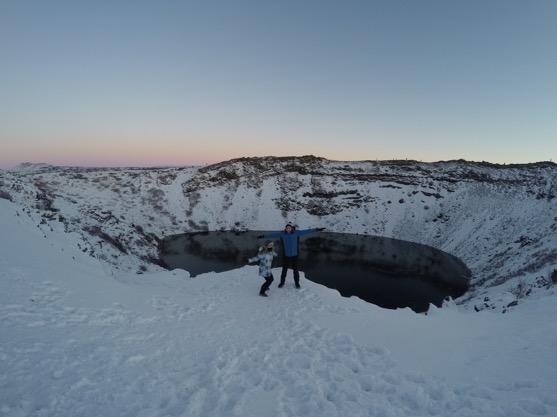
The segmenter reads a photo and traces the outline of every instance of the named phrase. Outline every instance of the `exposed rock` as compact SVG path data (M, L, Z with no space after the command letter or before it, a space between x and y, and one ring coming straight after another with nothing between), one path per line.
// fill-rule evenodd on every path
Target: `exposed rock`
M0 189L0 199L5 199L9 201L13 201L13 199L11 195L6 191Z
M118 238L114 238L101 230L101 228L97 226L93 226L85 228L85 229L91 236L95 236L100 238L101 240L110 244L123 253L126 254L128 253L126 249L122 243Z

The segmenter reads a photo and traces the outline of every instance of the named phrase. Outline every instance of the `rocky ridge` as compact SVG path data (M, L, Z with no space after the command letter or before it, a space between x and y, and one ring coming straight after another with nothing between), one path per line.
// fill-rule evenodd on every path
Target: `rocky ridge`
M557 267L557 165L550 162L504 165L459 160L431 163L404 160L344 162L306 156L287 157L242 158L202 167L164 168L85 168L27 164L14 170L0 172L0 198L8 199L20 205L23 213L34 217L46 236L59 230L78 233L82 237L80 249L120 267L142 272L156 267L158 260L157 243L164 236L190 231L239 229L276 229L291 221L303 227L322 226L332 231L381 235L430 245L460 257L472 269L474 289L460 301L477 309L496 308L506 311L508 305L552 283L552 273Z

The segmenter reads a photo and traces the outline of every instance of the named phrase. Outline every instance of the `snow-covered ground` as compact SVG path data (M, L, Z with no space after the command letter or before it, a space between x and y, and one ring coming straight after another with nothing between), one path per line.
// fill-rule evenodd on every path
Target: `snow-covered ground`
M136 417L191 416L295 417L360 416L518 417L536 415L557 416L557 321L557 295L554 287L532 294L506 315L487 310L477 313L455 305L430 310L428 315L419 315L408 310L384 310L355 298L343 298L336 292L302 278L302 290L294 289L291 280L283 290L273 285L268 299L257 296L260 281L255 265L220 274L208 274L192 279L182 270L138 274L118 269L77 249L83 238L77 233L66 233L63 221L38 225L34 212L0 198L0 392L0 417L36 416L63 417L123 416Z

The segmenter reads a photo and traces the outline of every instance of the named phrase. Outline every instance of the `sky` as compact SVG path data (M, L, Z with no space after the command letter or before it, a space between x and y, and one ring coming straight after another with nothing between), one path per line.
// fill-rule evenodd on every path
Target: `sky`
M0 5L0 169L26 161L70 165L107 166L150 166L204 164L244 156L312 154L338 160L386 159L448 160L460 158L505 163L557 160L557 0L386 1L148 1L53 1L1 0Z

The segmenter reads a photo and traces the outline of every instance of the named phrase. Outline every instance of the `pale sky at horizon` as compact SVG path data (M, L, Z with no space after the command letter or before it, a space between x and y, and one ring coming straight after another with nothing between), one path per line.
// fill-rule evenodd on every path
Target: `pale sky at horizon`
M146 1L6 1L0 2L0 169L25 161L70 165L107 166L150 166L204 164L244 156L312 154L338 160L389 159L446 160L459 158L505 163L557 160L557 1L365 1L240 1L236 2Z

